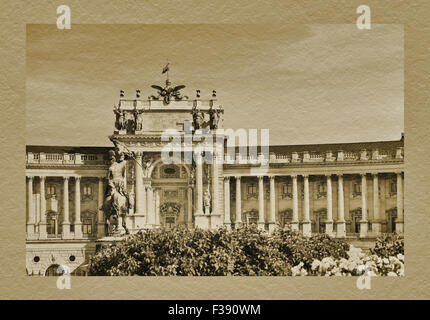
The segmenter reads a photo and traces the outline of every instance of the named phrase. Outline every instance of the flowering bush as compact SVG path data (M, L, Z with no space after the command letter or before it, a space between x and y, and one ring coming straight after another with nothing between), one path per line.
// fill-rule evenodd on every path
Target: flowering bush
M394 256L385 257L374 254L368 255L364 254L360 248L356 248L351 245L349 251L347 252L348 258L335 259L332 257L326 257L321 260L317 259L313 260L312 264L310 268L306 268L303 262L300 263L292 268L292 275L295 276L311 275L326 276L358 276L367 273L368 276L404 276L404 256L401 252Z

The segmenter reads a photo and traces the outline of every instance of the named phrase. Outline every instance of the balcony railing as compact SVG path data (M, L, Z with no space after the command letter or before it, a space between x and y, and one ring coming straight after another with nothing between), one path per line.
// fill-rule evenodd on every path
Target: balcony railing
M62 165L60 164L73 165L83 165L87 164L92 165L102 165L106 163L104 159L102 154L71 154L63 153L65 154L55 153L34 153L28 152L26 162L28 164L55 164Z

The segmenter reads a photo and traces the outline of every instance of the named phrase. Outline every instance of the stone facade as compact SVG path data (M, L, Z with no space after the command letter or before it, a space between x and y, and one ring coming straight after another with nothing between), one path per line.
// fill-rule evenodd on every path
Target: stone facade
M125 219L127 227L132 233L141 229L163 227L170 228L176 225L214 229L219 227L236 228L251 224L268 231L288 226L305 234L326 233L333 237L369 239L383 233L403 233L404 210L403 177L404 164L403 139L395 141L341 144L269 146L268 171L250 170L256 166L249 158L237 157L212 151L213 163L164 163L160 154L168 143L176 138L183 144L187 125L191 123L192 129L207 127L212 132L220 131L224 112L214 99L205 101L200 99L171 101L167 104L156 99L144 100L132 100L120 99L117 109L116 129L110 138L126 156L126 188L130 197L130 209ZM104 241L108 231L106 217L102 207L107 186L108 154L115 147L71 147L27 146L26 170L27 182L27 249L26 268L29 275L50 275L57 265L67 265L74 274L84 274L88 258L93 254L98 243ZM176 129L170 133L170 140L163 139L163 129ZM216 111L219 117L214 127L211 115ZM193 118L197 111L202 118L199 123ZM200 144L192 141L193 148ZM181 156L188 152L182 149Z

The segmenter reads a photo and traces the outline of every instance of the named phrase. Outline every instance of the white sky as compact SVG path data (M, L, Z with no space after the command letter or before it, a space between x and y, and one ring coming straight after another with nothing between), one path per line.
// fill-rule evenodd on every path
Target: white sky
M57 30L55 25L27 25L27 79L26 84L27 144L48 145L104 146L112 144L107 138L113 131L114 116L111 108L118 102L120 88L125 90L128 97L133 98L136 89L140 89L144 98L156 92L149 85L164 83L165 78L161 71L168 57L171 65L170 77L174 85L183 84L188 86L181 92L191 98L195 96L195 89L201 89L202 97L209 97L213 89L217 90L218 101L225 109L224 126L230 128L270 128L270 144L336 143L364 141L398 140L404 129L403 72L403 27L399 25L372 25L372 30L358 30L355 25L73 25L72 30Z

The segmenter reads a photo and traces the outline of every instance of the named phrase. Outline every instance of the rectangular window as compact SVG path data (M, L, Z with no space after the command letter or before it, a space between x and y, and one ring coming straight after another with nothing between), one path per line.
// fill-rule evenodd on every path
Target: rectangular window
M357 182L356 181L353 185L353 194L354 196L358 196L361 195L361 183Z
M56 231L55 230L55 220L53 219L48 219L47 222L47 234L51 235L55 235Z
M83 222L82 226L82 230L83 234L87 234L88 235L92 234L92 220L90 219L84 219Z
M252 195L256 194L257 190L256 189L256 185L254 184L249 184L248 187L248 195Z

